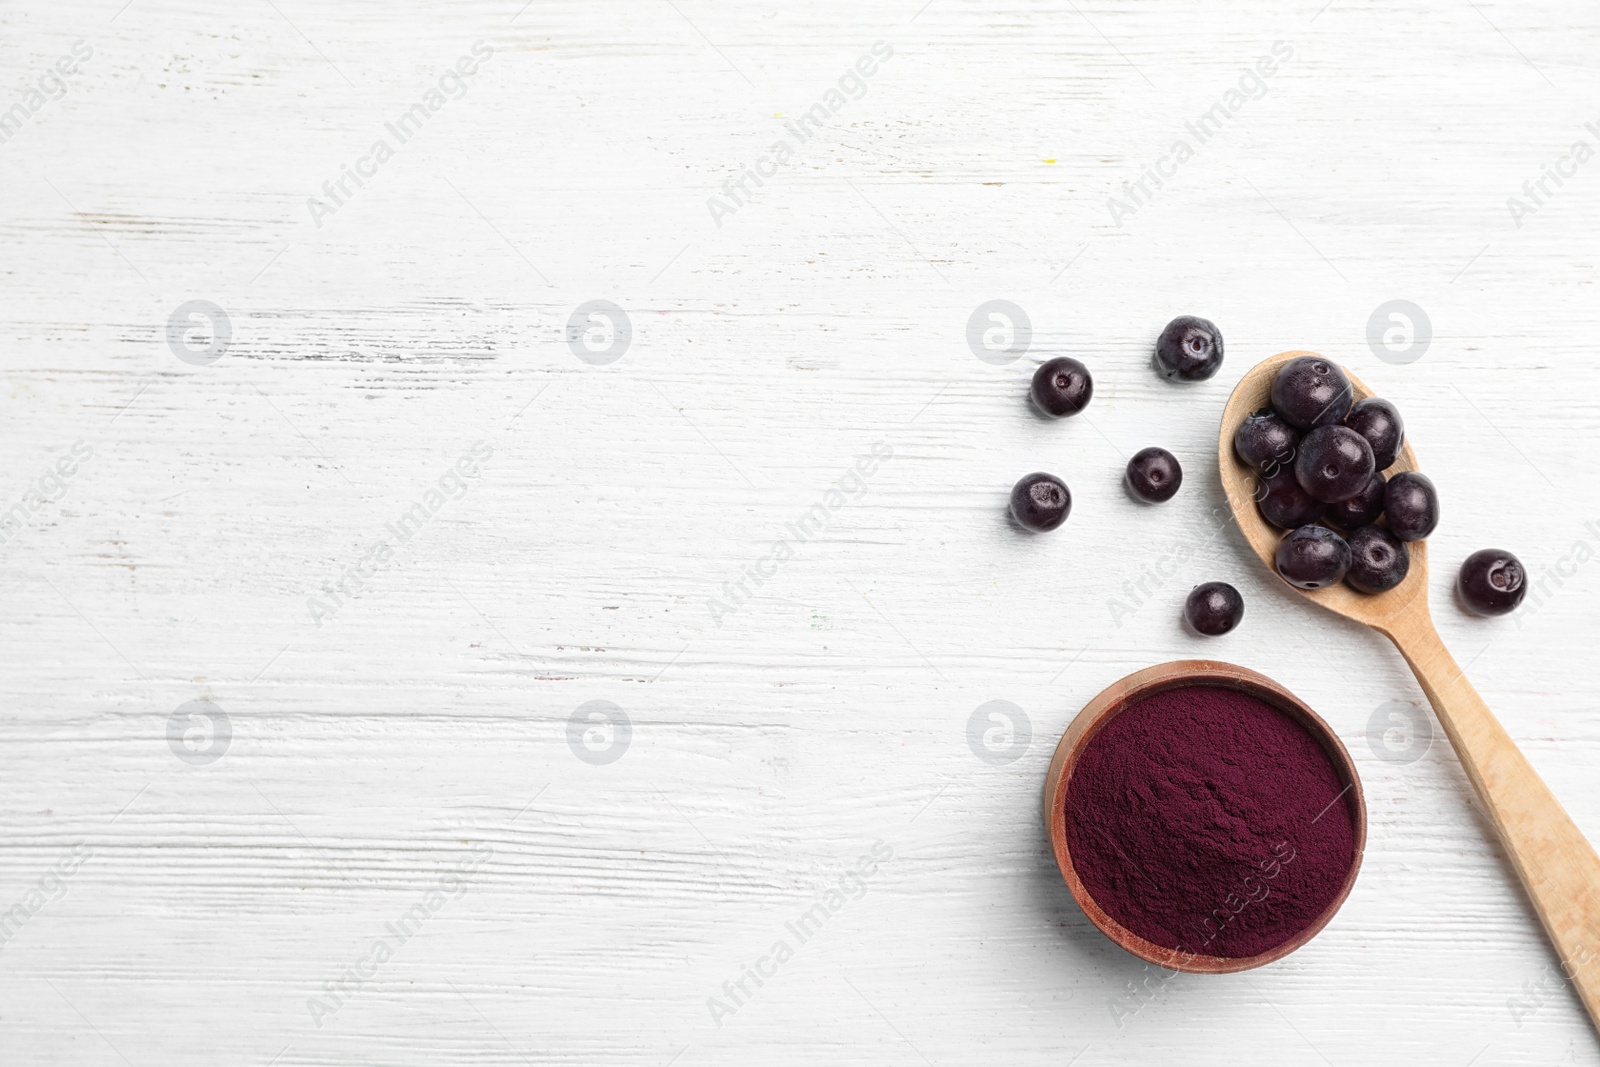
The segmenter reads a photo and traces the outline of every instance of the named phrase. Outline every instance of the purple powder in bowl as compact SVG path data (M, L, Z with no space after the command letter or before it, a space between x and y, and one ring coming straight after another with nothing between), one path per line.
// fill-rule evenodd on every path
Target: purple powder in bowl
M1108 719L1080 753L1065 793L1065 830L1073 868L1095 902L1122 927L1163 948L1217 957L1246 958L1268 952L1313 926L1340 897L1356 859L1356 807L1332 757L1300 721L1257 697L1221 686L1189 685L1144 697Z

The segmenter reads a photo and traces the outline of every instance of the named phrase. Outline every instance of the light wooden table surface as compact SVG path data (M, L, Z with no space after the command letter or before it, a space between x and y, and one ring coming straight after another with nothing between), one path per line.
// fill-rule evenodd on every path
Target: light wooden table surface
M43 1065L734 1064L1600 1064L1600 1050L1441 736L1428 743L1421 693L1391 647L1278 589L1219 515L1215 423L1236 378L1272 352L1310 347L1346 363L1402 409L1446 516L1433 542L1435 614L1457 658L1583 828L1600 836L1595 607L1600 580L1597 14L1579 3L1431 2L1171 5L1116 0L735 5L683 0L311 4L305 0L33 0L0 9L0 173L4 174L0 547L0 1062ZM1163 980L1089 927L1054 871L1038 815L1043 771L1064 725L1093 693L1135 668L1192 655L1232 660L1280 679L1332 721L1360 764L1373 822L1362 879L1332 926L1285 962L1244 975ZM1513 549L1543 585L1514 619L1476 621L1449 602L1455 565L1486 545ZM1229 344L1222 374L1190 389L1157 381L1146 360L1160 326L1187 311L1215 319ZM1023 403L1031 368L1057 352L1086 360L1098 391L1083 418L1047 424ZM1067 527L1023 537L1002 511L1012 481L1035 468L1065 476L1077 501ZM1189 587L1231 580L1248 601L1243 627L1220 641L1185 636L1176 615ZM1124 458L1151 443L1179 454L1188 480L1172 504L1140 509L1119 488ZM802 941L790 926L820 901L827 918Z

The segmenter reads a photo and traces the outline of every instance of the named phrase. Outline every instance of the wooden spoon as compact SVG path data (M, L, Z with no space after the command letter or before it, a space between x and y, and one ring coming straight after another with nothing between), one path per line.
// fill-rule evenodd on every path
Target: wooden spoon
M1591 1019L1600 1027L1600 858L1469 683L1439 637L1429 613L1426 543L1411 543L1409 575L1395 588L1376 595L1362 594L1342 584L1316 591L1294 590L1338 614L1375 629L1392 640L1420 682L1494 826L1558 954L1563 975L1572 980ZM1283 533L1261 518L1254 500L1258 474L1234 454L1234 431L1248 414L1268 404L1272 380L1284 361L1317 353L1290 351L1257 364L1238 384L1225 407L1219 438L1220 477L1236 522L1257 555L1275 573L1274 552ZM1390 473L1417 469L1416 458L1408 440ZM1374 394L1351 374L1357 401Z

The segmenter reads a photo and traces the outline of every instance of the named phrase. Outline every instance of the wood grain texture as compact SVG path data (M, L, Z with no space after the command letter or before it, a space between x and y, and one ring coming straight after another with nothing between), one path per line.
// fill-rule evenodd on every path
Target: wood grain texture
M1595 135L1596 13L1575 3L1089 4L570 2L353 3L67 0L0 8L1 105L21 100L82 39L94 54L0 146L8 199L0 227L1 510L48 495L1 544L0 913L42 897L0 949L0 1061L36 1064L435 1064L1052 1063L1600 1063L1600 1049L1444 739L1405 735L1425 698L1387 642L1278 588L1226 523L1213 437L1229 388L1260 357L1308 347L1350 366L1403 411L1444 501L1430 590L1442 637L1581 830L1600 833L1600 684L1587 668L1600 589L1599 366L1594 359L1599 162L1585 161L1515 221L1506 201ZM1038 796L1053 742L1089 697L1133 669L1200 655L1235 661L1283 682L1331 722L1360 764L1371 820L1362 876L1336 920L1300 953L1251 974L1160 981L1095 931L1066 894L1039 826ZM706 208L881 40L894 54L720 228ZM1538 588L1514 619L1471 620L1448 603L1448 576L1470 551L1493 544L1519 553ZM1191 311L1220 323L1231 354L1216 380L1179 390L1149 372L1148 348L1167 319ZM308 209L481 40L493 56L329 216ZM1036 362L1066 351L1094 369L1095 403L1064 424L1033 419L1022 398ZM1076 510L1052 537L1020 537L1002 511L1015 478L1041 468L1069 481ZM1180 456L1190 480L1168 506L1136 508L1118 484L1127 455L1156 443ZM1207 643L1176 624L1184 593L1210 579L1233 581L1248 603L1240 631ZM584 363L567 344L568 317L592 299L625 308L633 338L615 363ZM1389 364L1367 344L1369 318L1396 298L1425 309L1433 337L1418 361ZM995 298L1026 309L1029 351L1005 366L974 358L968 317ZM167 340L169 319L194 299L223 309L232 335L217 362L184 363ZM229 745L211 764L184 762L167 739L173 712L203 699L227 714ZM571 717L597 699L627 714L631 741L614 763L579 759ZM482 442L493 452L403 544L386 533ZM783 938L794 952L725 1018L707 1006ZM1254 94L1173 171L1173 143L1241 83ZM372 944L436 890L442 904L375 970ZM307 1007L359 962L374 972L329 1016ZM786 926L843 885L846 900L804 944ZM1173 174L1116 220L1108 202L1158 164ZM355 570L361 585L319 626L307 602ZM778 563L773 544L820 504L828 520ZM182 718L176 749L202 755L219 723ZM1293 51L1258 92L1244 78L1281 40ZM1023 734L974 712L998 699L1028 716ZM51 473L80 440L93 450L58 487ZM876 442L890 458L850 480Z

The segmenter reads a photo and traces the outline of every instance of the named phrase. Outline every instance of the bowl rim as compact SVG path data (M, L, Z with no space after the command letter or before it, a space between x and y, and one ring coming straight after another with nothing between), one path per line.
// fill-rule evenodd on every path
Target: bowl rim
M1367 834L1367 810L1358 770L1346 747L1326 721L1291 691L1265 675L1238 665L1214 660L1174 660L1138 670L1110 684L1084 706L1064 731L1048 769L1044 793L1046 828L1058 866L1071 894L1093 924L1112 941L1139 958L1167 969L1198 974L1233 973L1260 967L1283 958L1308 942L1329 923L1351 893L1362 863ZM1087 745L1112 717L1145 697L1194 684L1233 689L1257 697L1298 721L1324 748L1353 799L1354 859L1339 891L1322 913L1292 938L1251 957L1221 957L1160 946L1127 929L1104 911L1077 875L1067 842L1064 801L1071 775Z

